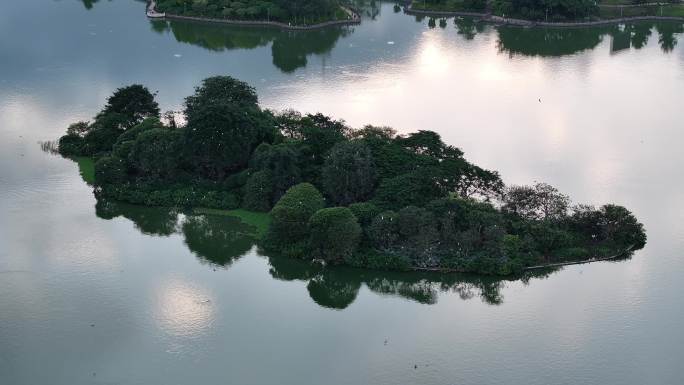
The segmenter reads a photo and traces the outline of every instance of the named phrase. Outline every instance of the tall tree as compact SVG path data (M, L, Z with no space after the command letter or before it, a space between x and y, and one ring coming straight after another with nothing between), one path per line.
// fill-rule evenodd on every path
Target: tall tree
M227 76L207 78L201 86L197 88L195 94L187 98L185 112L187 123L185 131L186 140L185 149L190 166L203 177L216 180L224 179L228 174L238 171L246 166L254 149L259 143L272 141L274 133L271 115L259 108L255 91L245 83Z
M95 120L98 120L107 115L114 113L119 114L124 118L123 123L125 129L132 127L148 117L159 117L160 111L157 103L154 98L154 95L145 87L138 84L133 85L117 89L107 100L107 104Z
M376 185L377 174L370 150L363 142L357 141L341 142L334 146L325 162L322 171L322 177L324 190L334 203L342 206L346 206L352 203L364 201L370 198Z

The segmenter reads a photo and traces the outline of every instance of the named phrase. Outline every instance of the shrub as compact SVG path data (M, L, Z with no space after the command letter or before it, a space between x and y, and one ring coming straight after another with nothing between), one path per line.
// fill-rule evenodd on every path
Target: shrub
M245 209L255 211L266 212L271 209L271 198L273 194L272 178L268 171L257 171L250 176L244 187L244 192L243 205Z
M63 136L59 139L59 143L58 150L59 148L59 153L65 156L74 156L81 155L83 152L84 139L81 136L73 134L68 134Z
M160 128L154 128L138 135L131 148L129 157L131 164L138 172L143 179L164 181L173 179L176 175L176 171L179 164L179 155L182 149L182 137L178 131Z
M357 219L362 227L365 228L370 225L374 218L380 213L380 209L375 205L369 202L362 202L360 203L356 203L349 205L349 208Z
M121 158L113 157L101 157L95 164L95 177L97 185L117 184L124 183L127 177L126 170L127 169L126 164Z
M361 232L361 228L356 218L348 208L344 207L334 207L319 210L312 216L309 223L310 239L310 244L313 252L317 255L328 261L334 261L339 262L353 253L358 245Z
M269 232L270 233L269 240L277 244L292 243L307 240L309 235L308 228L309 220L314 213L324 207L324 200L321 194L314 186L309 183L301 183L290 188L277 203L271 211L272 220Z

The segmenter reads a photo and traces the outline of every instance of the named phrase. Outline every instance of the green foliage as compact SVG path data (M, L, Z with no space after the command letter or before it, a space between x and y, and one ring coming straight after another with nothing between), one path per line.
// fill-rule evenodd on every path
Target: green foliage
M107 122L98 123L84 136L79 153L74 155L85 156L94 156L109 152L120 135L124 131L112 120L105 121Z
M126 164L122 159L114 157L101 157L95 164L95 180L98 185L119 184L125 182L126 178Z
M255 170L267 172L270 176L271 189L268 204L269 208L279 200L288 188L302 181L302 159L301 150L297 144L291 142L274 145L263 143L257 147L250 162L251 167Z
M377 190L373 201L380 207L387 209L397 209L408 206L424 206L430 201L447 195L445 191L440 187L435 177L436 173L434 169L428 169L424 170L419 170L404 174L391 178L383 180Z
M63 136L59 139L58 148L59 152L64 156L79 156L83 154L83 149L84 141L82 137L78 135L68 134Z
M647 238L642 224L638 222L635 216L624 207L616 205L605 205L597 210L590 206L580 206L576 207L569 221L570 228L576 233L583 237L585 241L595 245L598 244L606 244L610 246L618 246L624 248L632 246L634 250L644 248Z
M161 187L142 183L132 184L130 182L125 184L109 185L100 186L99 190L95 190L97 198L107 198L113 200L136 204L151 206L181 207L185 208L192 207L200 207L217 209L232 210L239 208L240 204L239 196L232 192L217 190L195 186L171 185L173 186Z
M271 202L273 194L273 184L271 175L269 171L257 171L250 176L245 185L244 190L243 207L248 210L262 212L266 212L270 210L272 206Z
M433 11L438 12L481 12L485 10L486 6L486 0L426 0L423 2L414 2L412 6L416 9Z
M309 237L309 220L314 213L324 207L325 203L322 195L314 186L309 183L301 183L290 188L277 203L271 211L272 221L268 236L269 240L276 248L284 246L288 244L296 245L297 243L306 242Z
M311 161L315 164L322 164L331 148L336 144L345 140L349 134L350 130L343 121L335 120L321 114L308 114L303 116L297 112L293 111L287 111L276 116L276 123L280 132L287 138L300 141L304 147L303 151L307 161Z
M205 214L223 216L230 216L238 218L244 223L253 227L255 231L251 235L258 239L262 238L266 233L272 219L268 213L256 212L241 209L227 210L202 208L193 209L195 214Z
M328 156L322 169L322 179L324 190L334 203L340 205L348 205L355 202L364 201L370 198L374 189L377 175L370 149L361 141L345 141L335 145Z
M411 269L411 262L407 257L400 255L385 253L380 253L372 249L362 249L345 258L344 262L350 266L362 268L382 270L392 270L405 271Z
M335 0L245 0L238 1L222 0L158 0L157 10L164 12L189 16L199 16L213 18L224 18L244 20L267 20L285 22L296 24L307 24L336 19L341 16L339 10L339 3Z
M570 200L566 195L559 193L557 189L545 183L537 183L533 186L513 186L507 189L504 198L504 204L501 210L518 215L523 218L531 220L562 220L567 214Z
M333 207L319 210L311 217L309 224L310 240L310 244L313 255L318 256L327 261L338 262L351 255L355 251L360 239L361 232L361 228L357 220L352 211L345 207Z
M143 121L129 129L125 130L117 139L116 144L119 144L124 142L133 141L142 133L149 130L157 128L165 128L161 122L158 117L151 117L143 120Z
M144 179L156 181L168 181L173 180L176 175L179 164L179 159L177 155L181 153L183 146L182 136L180 131L163 128L153 128L139 134L135 140L130 151L129 160L137 175Z
M359 203L354 203L349 205L349 208L362 226L365 227L370 225L375 217L379 214L381 210L375 205L369 202L363 202Z
M154 99L154 95L145 87L138 84L133 85L117 89L107 100L107 104L97 118L113 114L118 114L122 116L122 121L124 128L129 128L141 122L148 117L159 117L160 111L157 103Z
M391 252L398 239L398 216L396 212L392 211L384 211L376 216L369 225L367 230L370 241L372 247L383 252Z
M185 152L191 169L203 177L214 180L223 179L229 174L244 168L247 164L253 151L260 143L273 140L273 127L270 116L259 108L254 90L246 84L230 77L222 76L205 79L201 87L196 88L196 94L187 98L185 113L187 121L185 132Z
M90 130L90 125L89 123L84 121L80 121L72 124L67 128L67 135L82 137Z
M277 114L261 110L253 88L230 77L215 77L205 80L186 101L186 127L165 126L156 115L149 98L138 88L138 102L126 105L120 96L133 91L120 88L91 124L81 122L71 125L60 141L60 152L66 155L89 155L98 160L94 167L95 191L97 198L153 206L234 210L242 205L259 223L264 248L277 254L302 258L322 258L331 262L386 269L446 269L493 274L520 273L526 266L613 256L644 247L647 238L642 225L626 208L609 204L598 209L588 206L576 206L569 215L570 199L545 183L505 188L498 173L481 168L467 161L459 148L444 144L438 134L429 130L398 137L392 128L367 126L354 132L341 121L318 114L302 115L293 111ZM198 222L193 228L194 238L211 237L210 227ZM333 204L346 207L325 208L325 200L315 185L321 186ZM270 208L271 223L262 220ZM489 202L501 198L499 208Z
M500 15L504 14L509 17L517 17L534 20L547 20L552 21L575 20L597 15L598 11L598 7L596 2L592 0L567 0L563 1L549 0L495 0L494 5L495 13Z
M79 173L85 182L90 185L95 185L95 162L93 158L85 157L74 157L73 160L77 162L79 170Z

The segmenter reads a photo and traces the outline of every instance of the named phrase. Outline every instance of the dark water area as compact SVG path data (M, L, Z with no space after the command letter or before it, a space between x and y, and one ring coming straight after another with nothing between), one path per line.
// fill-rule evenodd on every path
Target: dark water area
M362 25L305 32L146 20L141 1L6 0L0 10L0 384L464 384L682 384L684 377L678 367L684 354L682 279L684 272L684 183L678 176L684 164L681 110L684 91L683 25L645 23L586 29L524 29L486 25L469 19L449 19L431 28L428 20L394 12L391 2L365 9ZM256 86L263 107L326 113L357 128L365 124L390 125L402 133L425 129L439 132L446 143L461 147L472 162L499 171L507 184L551 183L578 202L597 204L612 202L628 207L644 223L650 241L628 260L582 265L511 279L451 274L393 273L321 266L262 255L254 245L253 228L235 218L96 201L75 162L42 151L38 142L57 139L71 122L92 118L115 88L141 82L157 92L162 110L176 110L204 77L226 73Z

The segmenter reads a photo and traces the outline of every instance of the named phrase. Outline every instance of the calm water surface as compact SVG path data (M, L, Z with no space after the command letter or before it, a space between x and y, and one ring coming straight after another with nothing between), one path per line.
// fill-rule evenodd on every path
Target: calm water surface
M4 0L0 6L0 381L1 385L82 384L683 384L684 326L684 207L682 98L684 94L684 28L676 24L645 24L594 29L564 30L496 28L453 18L430 29L427 20L393 12L391 3L367 12L362 26L303 33L179 23L150 23L140 1ZM625 204L646 226L650 243L627 261L570 267L541 277L500 281L474 276L397 274L348 269L323 270L298 262L259 255L245 225L225 217L191 216L166 210L97 203L74 162L41 151L38 141L56 139L70 122L91 118L114 88L140 81L157 91L163 109L177 109L202 78L226 73L255 85L265 107L327 113L357 127L367 123L393 126L400 132L428 129L438 131L446 142L461 147L473 162L501 171L506 183L550 182L579 202Z

